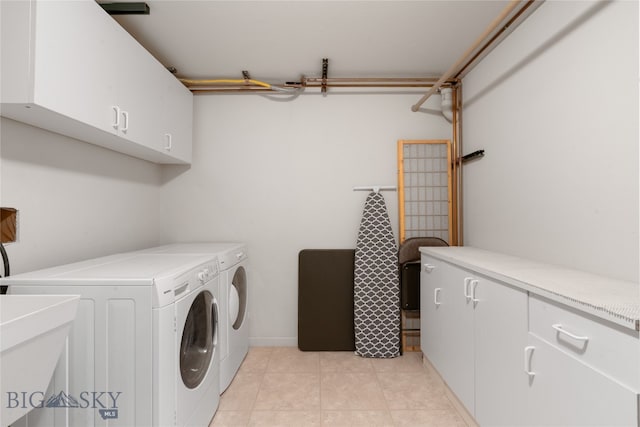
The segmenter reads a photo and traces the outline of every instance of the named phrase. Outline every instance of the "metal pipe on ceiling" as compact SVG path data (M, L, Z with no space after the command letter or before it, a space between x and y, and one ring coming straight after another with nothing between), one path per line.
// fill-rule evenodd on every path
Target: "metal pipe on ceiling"
M443 83L452 77L469 58L493 32L494 33L499 26L512 12L520 2L520 0L512 0L490 24L485 30L467 50L463 54L440 78L422 98L415 104L411 108L413 112L417 112L422 104L432 95L434 94Z
M457 79L461 79L481 60L499 43L539 7L546 0L528 0L524 6L520 9L501 27L499 31L495 34L465 63L463 67L456 72L455 76Z
M412 78L400 77L401 78L393 77L388 77L384 78L327 78L326 81L329 82L436 82L438 78L436 77L416 77ZM303 79L307 82L321 82L323 78L311 77L307 77Z
M462 182L461 169L458 162L461 144L460 126L462 117L461 110L461 85L457 85L453 88L452 95L452 160L451 164L452 176L452 201L452 213L454 213L451 218L452 224L452 246L463 246L462 233L463 218L462 213L462 202L461 198L462 190Z
M274 92L289 93L293 90L307 88L406 88L429 88L437 81L437 77L410 77L360 78L335 78L303 77L300 82L289 82L281 85L269 84L260 81L250 80L218 79L199 80L191 79L180 79L193 93L238 92ZM459 80L450 78L444 85L455 85Z
M427 88L432 86L432 83L423 83L425 84L415 83L402 84L400 83L391 83L387 84L383 83L360 83L356 84L344 83L336 83L330 84L323 85L327 87L338 88L414 88L418 87ZM321 87L323 84L307 84L306 87Z

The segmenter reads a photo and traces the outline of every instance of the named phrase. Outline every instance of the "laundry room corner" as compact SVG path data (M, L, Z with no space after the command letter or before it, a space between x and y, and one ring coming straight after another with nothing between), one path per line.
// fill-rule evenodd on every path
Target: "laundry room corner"
M299 251L306 248L354 248L356 242L358 227L366 193L351 191L354 186L378 184L382 185L397 184L397 139L451 138L451 126L440 114L439 97L435 97L424 106L426 112L412 113L409 107L416 94L332 93L325 97L318 92L310 92L288 102L277 101L256 95L195 95L194 100L194 161L189 169L179 166L164 166L161 194L162 241L246 241L251 260L252 303L249 312L251 345L297 345L297 261ZM396 192L387 192L384 196L397 240L398 206Z

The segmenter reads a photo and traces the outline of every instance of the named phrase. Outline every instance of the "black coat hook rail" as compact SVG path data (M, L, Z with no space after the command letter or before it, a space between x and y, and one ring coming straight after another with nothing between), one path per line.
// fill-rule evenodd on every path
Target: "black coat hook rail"
M468 162L469 161L484 157L484 150L477 150L473 152L463 156L459 158L459 162L464 163Z
M110 15L150 15L150 7L144 2L104 2L98 4Z

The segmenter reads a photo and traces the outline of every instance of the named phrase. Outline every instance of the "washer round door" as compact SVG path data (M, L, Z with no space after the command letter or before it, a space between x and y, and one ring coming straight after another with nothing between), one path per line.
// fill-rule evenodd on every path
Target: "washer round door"
M238 330L243 324L245 318L247 303L247 278L245 269L243 266L239 266L236 270L232 279L231 286L229 290L229 305L228 303L229 311L229 320L232 325L233 329Z
M190 389L196 388L205 378L214 352L215 342L215 325L216 319L215 306L212 294L207 291L202 291L195 298L188 313L182 335L180 350L180 370L183 383Z

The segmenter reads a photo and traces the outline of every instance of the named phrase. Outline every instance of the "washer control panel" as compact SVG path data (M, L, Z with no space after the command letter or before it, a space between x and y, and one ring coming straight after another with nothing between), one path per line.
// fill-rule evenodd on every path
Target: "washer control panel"
M218 278L219 272L218 257L207 257L203 260L200 256L201 262L193 265L181 274L175 275L175 270L163 276L154 278L156 292L154 294L154 307L161 307L179 300L207 283Z
M218 275L218 267L217 262L213 264L209 264L205 266L197 273L197 277L200 282L204 284L214 278Z

